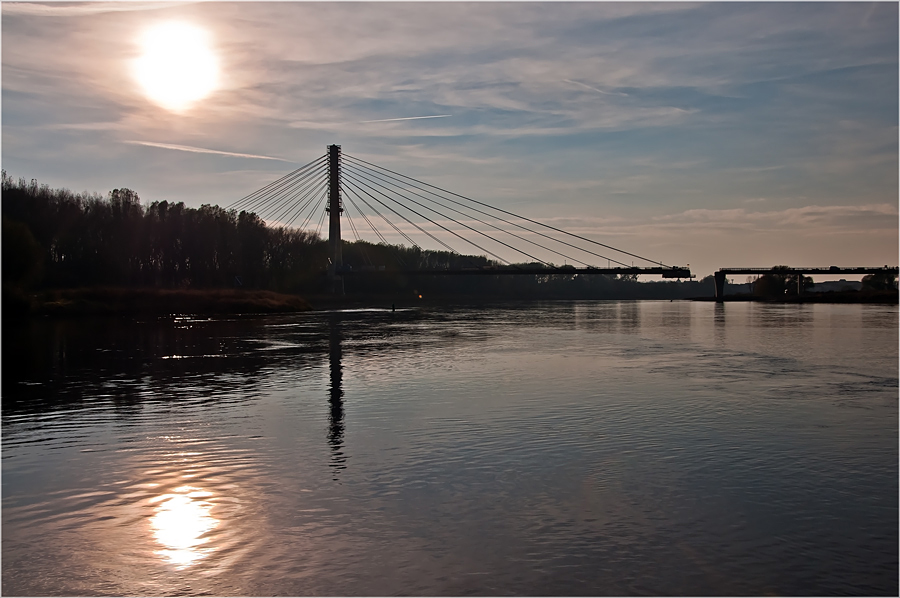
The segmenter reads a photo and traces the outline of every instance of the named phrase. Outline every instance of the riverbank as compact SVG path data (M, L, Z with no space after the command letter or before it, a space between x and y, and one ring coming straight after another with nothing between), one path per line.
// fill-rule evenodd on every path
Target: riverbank
M247 314L286 313L319 310L378 308L406 308L426 305L507 303L511 298L494 296L459 296L447 297L436 295L423 298L406 294L348 295L315 294L302 297L295 295L259 290L221 289L173 289L98 287L75 289L58 289L27 293L14 288L3 288L3 315L9 317L48 316L129 315L202 314ZM812 293L781 298L762 298L748 294L725 295L723 302L754 301L776 303L853 303L898 304L898 292L894 290ZM694 297L692 301L715 301L715 297ZM540 301L553 300L544 298L534 298Z
M64 316L109 315L216 314L239 313L286 313L312 310L312 306L300 296L257 290L221 289L174 289L97 287L76 289L57 289L31 293L24 293L15 289L3 288L3 311L5 316Z
M752 301L772 303L820 303L877 304L898 304L900 297L897 290L888 290L886 291L834 291L815 293L809 293L801 295L791 295L775 298L767 298L745 293L740 294L726 295L722 298L722 302L741 302ZM716 301L716 297L694 297L692 301Z

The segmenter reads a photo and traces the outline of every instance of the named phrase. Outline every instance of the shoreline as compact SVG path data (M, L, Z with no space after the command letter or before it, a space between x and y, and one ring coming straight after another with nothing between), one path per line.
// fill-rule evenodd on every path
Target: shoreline
M724 295L720 302L749 302L772 303L794 303L798 304L811 303L850 304L898 304L900 297L897 290L889 291L832 291L799 295L789 295L782 298L768 298L745 294ZM696 297L689 300L694 301L714 302L718 300L714 297Z
M311 311L313 308L305 298L295 295L258 290L214 289L170 289L103 287L71 289L57 289L27 293L3 287L3 314L7 317L33 317L48 316L52 317L124 315L213 314L235 314L240 313L255 314Z
M112 315L253 314L289 313L354 308L382 308L463 304L488 304L524 301L554 301L550 298L515 298L492 296L431 296L425 299L411 297L405 293L397 295L385 294L336 296L320 293L303 296L262 290L222 289L171 289L104 287L48 290L26 293L19 289L3 287L3 316L8 317L67 317ZM725 295L723 302L798 303L898 304L898 291L880 291L829 292L779 298L764 298L746 294ZM716 297L692 297L677 301L716 302Z

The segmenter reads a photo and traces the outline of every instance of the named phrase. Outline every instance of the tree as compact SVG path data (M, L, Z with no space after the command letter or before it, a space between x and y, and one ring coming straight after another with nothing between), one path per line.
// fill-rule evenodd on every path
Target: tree
M815 286L812 277L804 276L798 273L788 277L786 281L786 290L788 295L797 294L798 290L798 277L799 279L801 293Z
M266 269L270 261L267 249L268 234L269 230L263 220L255 213L243 211L238 214L237 225L237 234L239 246L238 270L236 274L240 275L244 285L255 287L264 286L267 281Z
M3 281L12 283L19 286L27 286L37 281L40 276L42 264L42 249L27 226L20 222L13 221L4 216L2 220L2 273Z
M788 285L789 271L791 267L782 265L773 267L771 271L759 277L753 285L753 293L757 296L771 298L784 296Z
M886 271L867 275L862 278L862 290L892 290L896 288L896 276L891 272Z

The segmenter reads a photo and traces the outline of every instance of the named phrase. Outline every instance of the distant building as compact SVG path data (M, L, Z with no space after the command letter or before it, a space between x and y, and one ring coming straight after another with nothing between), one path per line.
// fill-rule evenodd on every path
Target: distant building
M725 291L728 294L749 294L753 292L753 283L742 283L738 284L730 282L726 282Z

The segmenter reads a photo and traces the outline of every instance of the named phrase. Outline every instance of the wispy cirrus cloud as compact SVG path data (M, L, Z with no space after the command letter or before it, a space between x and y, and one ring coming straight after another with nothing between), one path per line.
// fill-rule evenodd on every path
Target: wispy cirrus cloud
M121 2L105 1L103 2L91 2L71 5L59 3L44 3L12 2L4 3L3 14L55 17L88 16L108 13L125 12L134 12L163 9L193 3L189 1L181 2L143 2L137 1Z
M822 232L826 230L838 230L860 232L870 230L897 229L898 206L890 204L867 204L865 205L833 205L829 206L811 205L781 210L751 211L743 208L727 209L694 209L675 214L653 217L653 222L661 224L716 226L754 230L787 230L796 231L804 229Z
M897 206L888 204L872 204L863 206L847 205L825 206L811 205L795 208L766 210L728 209L697 209L645 219L625 218L619 216L578 218L569 216L541 218L540 221L573 232L586 235L597 234L617 236L657 236L662 232L689 235L699 227L711 234L718 230L733 232L738 229L756 233L783 235L786 230L796 234L881 234L896 228Z
M418 116L411 117L389 118L385 119L371 120L360 121L360 123L374 123L387 122L404 121L426 119L431 119L451 117L453 115L447 114L440 115Z
M107 122L89 122L67 123L53 124L45 125L44 128L49 130L70 131L109 131L124 130L126 125L119 122L105 121Z
M586 89L591 90L604 95L608 95L627 96L628 94L620 92L613 92L602 90L592 86L585 84L581 82L569 79L563 79L564 82L570 83L581 87Z
M283 158L262 155L230 152L198 147L154 142L135 140L125 140L124 143L187 152L221 155L233 157L255 159L270 160L291 163L297 163Z
M872 207L897 203L897 5L893 3L698 3L521 3L205 3L94 3L3 3L3 161L8 172L81 188L131 184L147 198L159 196L191 203L213 202L279 177L290 155L306 162L334 142L358 156L453 191L534 218L560 217L584 233L634 237L633 249L658 245L662 254L686 252L669 260L695 263L720 257L701 245L707 234L723 241L722 248L764 249L782 263L807 250L789 242L802 232L812 250L829 251L828 233L866 246L869 238L897 239L897 216ZM129 76L128 62L136 51L133 42L150 17L188 19L209 29L223 62L223 87L189 114L174 116L150 106ZM167 177L149 177L136 148L122 153L120 140L160 149L151 156ZM222 158L185 166L184 151ZM222 176L234 163L248 169Z

